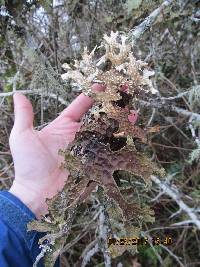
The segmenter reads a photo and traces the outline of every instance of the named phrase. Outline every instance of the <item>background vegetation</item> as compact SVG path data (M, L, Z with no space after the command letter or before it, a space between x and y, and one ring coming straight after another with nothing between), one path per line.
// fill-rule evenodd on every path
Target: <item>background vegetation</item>
M152 161L156 162L166 170L166 176L164 180L157 177L152 178L152 186L148 192L141 190L136 191L139 199L145 195L146 200L155 212L155 222L143 225L142 236L159 237L172 236L173 244L169 246L163 245L155 246L151 244L138 247L138 252L134 255L127 251L112 261L113 266L153 267L160 266L200 266L200 172L200 83L200 35L199 31L200 21L200 1L175 0L168 6L160 11L151 27L146 27L143 34L133 36L132 33L136 26L140 25L156 8L160 7L163 1L143 0L105 0L33 1L1 1L0 24L0 115L0 189L9 189L14 176L13 165L8 143L8 138L13 122L13 110L12 95L17 89L29 95L34 105L35 119L35 127L40 129L58 115L80 92L69 83L64 83L60 76L65 72L62 67L63 63L73 64L74 59L79 59L86 45L90 51L97 45L101 45L103 34L117 31L129 34L131 43L134 39L133 50L136 57L146 62L156 72L152 83L159 93L156 99L150 100L140 104L139 111L140 120L148 121L148 126L159 127L159 131L155 131L152 135L145 150L151 157ZM106 266L103 254L95 250L92 243L96 235L95 231L99 223L99 219L95 215L95 200L80 206L79 215L90 210L90 221L77 217L66 251L62 257L63 266ZM129 186L135 187L138 182L136 178Z

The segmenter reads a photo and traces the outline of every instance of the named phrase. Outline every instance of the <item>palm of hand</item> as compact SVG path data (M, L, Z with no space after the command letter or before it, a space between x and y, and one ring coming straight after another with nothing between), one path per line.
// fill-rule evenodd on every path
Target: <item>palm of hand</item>
M14 194L22 200L27 206L32 207L32 202L38 198L43 204L42 211L38 212L36 208L31 209L38 215L46 213L46 206L45 199L53 197L56 193L62 189L69 173L65 169L61 169L60 166L63 158L57 154L60 149L65 149L70 142L74 140L75 134L80 128L80 119L91 106L93 102L90 98L82 94L78 97L52 122L40 131L33 130L33 111L31 103L26 97L18 93L14 95L15 113L15 122L9 139L11 151L14 163L15 173L15 179L11 188L10 192ZM29 202L31 197L27 195L30 194L32 197L31 205Z
M61 163L63 159L58 153L59 149L65 149L69 143L73 140L75 133L80 129L80 123L70 121L62 117L58 118L40 131L37 131L31 128L24 130L18 135L14 133L14 138L12 139L13 132L10 140L10 144L15 166L15 178L17 182L25 186L36 193L49 198L56 194L57 191L61 190L67 178L67 171L60 168Z

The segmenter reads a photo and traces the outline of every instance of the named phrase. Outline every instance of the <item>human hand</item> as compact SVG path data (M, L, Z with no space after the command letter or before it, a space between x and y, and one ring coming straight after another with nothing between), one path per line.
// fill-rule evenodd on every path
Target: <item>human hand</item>
M67 170L59 168L63 159L58 153L59 149L64 150L75 137L75 133L79 130L81 125L79 121L84 114L89 110L93 103L92 99L82 93L52 122L41 130L39 132L33 128L33 121L34 117L32 105L26 97L20 93L14 93L14 106L15 120L13 128L11 132L9 142L12 156L14 161L15 177L13 184L9 191L17 197L33 211L37 218L39 218L48 212L47 205L45 201L46 198L52 198L56 193L62 189L68 176ZM96 84L92 87L96 91L101 91L103 86Z

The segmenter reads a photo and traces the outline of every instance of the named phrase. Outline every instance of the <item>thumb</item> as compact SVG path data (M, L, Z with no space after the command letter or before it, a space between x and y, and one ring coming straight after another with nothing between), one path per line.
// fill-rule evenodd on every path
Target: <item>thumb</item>
M13 97L14 103L14 112L15 118L14 127L16 131L20 131L20 132L29 128L32 128L33 126L33 117L34 117L32 105L31 103L23 94L19 93L15 93Z

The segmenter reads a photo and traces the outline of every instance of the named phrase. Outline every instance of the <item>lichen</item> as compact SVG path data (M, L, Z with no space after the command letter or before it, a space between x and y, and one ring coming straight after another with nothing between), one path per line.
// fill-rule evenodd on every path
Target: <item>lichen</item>
M149 176L153 174L163 175L163 169L161 169L147 157L142 150L144 145L148 143L148 134L147 127L138 123L139 118L139 114L135 109L135 100L153 97L156 93L150 78L154 73L148 69L147 64L135 58L130 47L126 42L126 37L117 33L112 32L110 36L104 35L104 40L102 44L105 50L105 54L100 59L95 59L95 52L96 48L90 53L85 49L81 60L75 62L73 69L66 67L67 73L62 75L63 80L71 80L74 86L81 88L84 93L92 97L95 101L94 105L82 119L82 126L80 130L76 135L74 140L66 150L60 152L64 157L64 162L62 167L67 169L70 174L62 192L47 202L49 207L49 222L33 223L30 229L38 230L40 229L50 231L41 241L46 239L52 246L53 263L61 251L69 235L71 226L75 217L77 207L89 197L96 186L102 187L108 203L113 203L115 211L121 215L116 217L108 206L110 224L115 235L119 235L120 231L128 236L135 231L138 235L142 221L153 222L153 212L146 204L141 205L137 200L127 201L116 182L114 175L115 171L125 171L139 178L142 178L145 184L150 184ZM95 92L90 89L93 82L97 82L104 85L105 91L99 92ZM123 253L124 249L117 250L112 245L110 248L111 255L115 257ZM105 69L100 66L104 61L110 62L110 67ZM46 259L46 266L54 266L49 261L49 255ZM117 234L114 224L120 225L120 230ZM136 142L137 146L133 143Z

